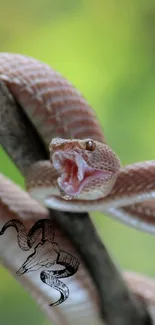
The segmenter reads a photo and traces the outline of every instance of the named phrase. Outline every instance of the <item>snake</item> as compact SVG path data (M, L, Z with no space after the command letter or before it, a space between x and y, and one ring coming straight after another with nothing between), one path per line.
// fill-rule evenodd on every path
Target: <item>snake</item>
M155 207L154 203L155 193L155 160L134 163L126 166L122 166L119 158L116 154L106 142L101 126L94 111L78 90L59 73L55 71L48 65L30 57L18 54L8 53L0 53L0 80L4 82L15 99L36 129L45 146L49 153L49 161L37 161L29 169L25 171L26 187L31 196L47 207L59 210L79 212L88 211L98 211L139 230L153 234L155 233Z
M32 219L48 217L44 207L60 210L77 212L92 211L99 211L112 217L132 227L154 234L155 230L155 211L154 207L155 187L155 161L143 161L122 167L119 158L106 142L101 126L94 111L78 90L59 73L55 71L48 65L30 57L24 55L9 53L0 53L0 81L4 83L14 98L33 125L49 153L49 161L38 161L25 171L25 179L26 187L32 199L24 192L2 175L0 175L0 210L7 221L2 227L1 236L9 226L13 226L17 230L22 229L22 222L32 225ZM153 280L138 279L135 274L125 272L124 276L130 287L141 296L145 294L145 298L154 309L154 301ZM77 281L81 281L79 287L85 289L84 298L87 294L87 302L93 297L92 306L89 302L89 323L100 325L101 321L98 317L98 306L95 289L89 278L87 284L82 282L85 278L82 273ZM62 283L58 278L60 271L42 271L40 275L42 281L51 287L58 288L63 295L65 291ZM25 228L22 232L23 245L19 239L19 231L17 231L17 237L22 249L26 251L32 247L40 231L32 236L32 227L27 236ZM40 295L35 294L37 300L53 321L54 315L44 304L45 297L49 300L48 293L42 293L42 287L39 288ZM75 313L70 311L68 316L63 317L57 313L56 323L72 324L75 320L68 318ZM6 256L4 257L5 265L11 264L11 268L15 271L16 265L15 259L10 260L10 252L5 252ZM19 279L34 294L33 286L36 292L37 286L31 281L31 286L27 280ZM16 221L9 221L13 216L17 217ZM81 316L83 315L82 303L80 304ZM66 302L69 293L66 289ZM65 245L63 239L61 239L63 248ZM12 246L16 252L17 247ZM16 199L20 197L20 202ZM59 239L63 238L62 234ZM3 250L0 255L4 254ZM8 240L11 240L7 235Z

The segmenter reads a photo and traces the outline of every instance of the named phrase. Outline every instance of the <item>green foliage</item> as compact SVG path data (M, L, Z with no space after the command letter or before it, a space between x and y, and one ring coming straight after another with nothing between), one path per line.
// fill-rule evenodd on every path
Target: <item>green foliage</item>
M155 102L155 94L154 90L155 82L155 43L154 39L155 27L155 5L153 0L143 1L124 0L113 1L105 0L55 1L49 0L5 1L0 0L0 34L1 42L0 51L17 52L35 57L47 63L60 72L74 84L85 96L96 111L97 115L101 122L108 142L121 158L123 165L140 160L154 159L155 153L155 132L154 128L155 120L154 106ZM145 273L154 276L155 263L154 258L154 238L129 228L96 212L92 217L104 241L108 246L114 257L122 267ZM7 325L28 323L35 325L48 324L31 299L7 272L1 269L0 298L1 321ZM1 172L23 186L23 179L5 153L0 149Z

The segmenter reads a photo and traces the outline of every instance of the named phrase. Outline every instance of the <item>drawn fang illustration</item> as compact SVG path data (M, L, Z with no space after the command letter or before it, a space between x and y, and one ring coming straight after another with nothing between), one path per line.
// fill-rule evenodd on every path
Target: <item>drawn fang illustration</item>
M0 231L0 235L3 235L7 228L12 227L16 228L17 234L17 241L20 248L24 251L29 251L33 247L34 248L34 252L30 254L22 265L16 273L18 277L22 275L22 274L34 271L38 271L39 269L46 268L46 269L50 268L54 265L60 265L64 267L63 269L59 270L45 270L41 271L40 276L41 281L56 290L60 292L60 298L55 302L49 305L51 306L55 306L60 304L66 300L69 296L69 289L66 284L58 279L69 277L73 275L77 272L79 265L79 260L73 255L60 249L59 243L54 242L55 232L53 225L51 220L47 219L42 219L37 221L27 233L24 224L20 221L16 219L12 219L5 224ZM35 247L33 246L40 235L41 238Z

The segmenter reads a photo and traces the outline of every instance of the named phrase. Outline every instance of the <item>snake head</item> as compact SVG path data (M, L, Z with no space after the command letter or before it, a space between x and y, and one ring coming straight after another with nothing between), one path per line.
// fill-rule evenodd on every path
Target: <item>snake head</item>
M58 138L56 138L51 141L49 149L50 149L50 158L53 165L55 169L59 172L60 176L57 180L58 186L60 189L61 196L66 199L71 199L77 197L84 199L98 199L96 198L107 196L110 192L114 184L118 174L120 168L120 164L119 160L110 148L110 147L103 143L98 142L91 139L79 140L80 139L69 140Z

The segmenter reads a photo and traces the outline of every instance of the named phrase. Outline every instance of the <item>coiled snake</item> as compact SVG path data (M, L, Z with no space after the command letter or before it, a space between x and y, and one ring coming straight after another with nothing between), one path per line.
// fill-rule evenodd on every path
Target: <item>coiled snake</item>
M14 54L4 53L0 53L0 79L5 82L10 91L33 123L44 142L46 148L50 148L50 153L51 161L40 162L32 166L30 170L26 172L26 177L27 187L32 196L43 203L48 207L56 209L71 211L88 211L97 210L114 217L132 226L151 233L155 232L154 223L155 210L153 201L155 194L155 161L148 161L137 163L121 168L119 160L115 154L105 142L102 130L93 110L90 107L87 102L76 89L58 73L51 69L49 66L29 57Z
M90 211L97 210L128 224L128 225L155 234L155 207L154 203L155 191L155 161L147 161L133 164L125 167L121 167L119 158L106 143L101 127L96 117L94 112L87 102L75 88L58 73L53 70L47 65L28 57L16 54L0 53L0 80L5 83L10 92L33 124L44 143L45 147L49 150L50 160L36 163L29 170L25 170L26 185L31 196L50 208L67 211ZM62 287L56 278L62 272L56 273L53 271L42 271L41 274L42 281L49 285L54 282L56 286ZM4 203L10 210L9 201L4 194L4 186L7 181L2 177L2 181L0 190L1 194L1 207ZM4 227L12 226L19 230L17 223L13 225L8 220L8 224L3 226L1 232L1 236L4 232ZM68 274L74 274L78 267L78 261L74 255L75 266ZM35 237L28 236L27 240L29 240L28 249L32 247ZM54 249L58 251L55 245Z

